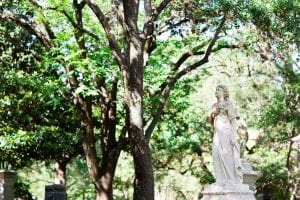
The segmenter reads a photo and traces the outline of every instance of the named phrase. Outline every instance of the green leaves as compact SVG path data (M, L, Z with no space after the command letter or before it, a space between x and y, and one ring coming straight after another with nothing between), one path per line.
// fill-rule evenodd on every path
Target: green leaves
M95 90L91 89L90 88L90 87L85 85L81 83L80 83L78 88L76 88L75 93L76 94L80 94L84 96L84 97L91 96L98 96L99 92L98 94L98 90L94 89Z
M255 158L253 155L251 160L254 165L255 169L261 172L261 176L258 180L256 185L258 193L262 193L268 198L279 200L286 198L285 193L285 188L287 183L288 177L287 169L285 167L285 160L286 158L285 151L273 152L263 148L256 152Z

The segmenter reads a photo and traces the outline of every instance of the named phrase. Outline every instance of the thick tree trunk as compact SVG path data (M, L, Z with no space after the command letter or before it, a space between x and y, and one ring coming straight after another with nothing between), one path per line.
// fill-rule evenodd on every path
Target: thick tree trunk
M101 168L100 173L100 183L101 181L102 190L99 194L99 192L97 192L97 200L112 200L113 198L113 187L112 189L113 180L117 163L118 158L120 153L113 150L112 151L109 155L105 155L106 158L103 157L102 160L103 159Z
M134 193L134 199L137 200L153 200L154 198L154 180L153 175L152 162L150 150L145 137L143 134L141 137L139 132L133 132L134 138L135 141L133 145L133 153L135 172Z
M142 107L141 101L134 98L140 98L136 94L129 90L127 95L131 97L130 101L132 105L128 108L129 112L129 132L132 151L134 162L135 173L134 190L134 200L154 200L154 182L151 156L150 149L147 142L143 131L142 116L140 111Z
M127 122L128 122L128 130L134 162L135 173L134 192L134 200L154 200L154 183L152 163L151 153L146 138L144 134L143 123L143 52L143 48L144 44L140 38L136 37L136 35L128 33L128 42L125 48L126 56L128 58L127 62L127 66L124 67L123 73L125 96L125 101L127 109L127 113L129 114Z

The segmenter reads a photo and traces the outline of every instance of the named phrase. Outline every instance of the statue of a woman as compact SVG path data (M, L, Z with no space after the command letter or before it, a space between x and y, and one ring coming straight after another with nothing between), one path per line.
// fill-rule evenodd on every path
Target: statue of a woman
M217 103L212 106L212 109L209 113L208 117L208 121L213 125L214 129L213 143L212 148L213 162L216 179L216 183L223 184L241 184L243 180L242 169L241 167L239 146L236 139L237 121L239 117L236 112L233 105L229 99L229 92L227 87L223 85L218 85L216 89L215 95L217 99Z

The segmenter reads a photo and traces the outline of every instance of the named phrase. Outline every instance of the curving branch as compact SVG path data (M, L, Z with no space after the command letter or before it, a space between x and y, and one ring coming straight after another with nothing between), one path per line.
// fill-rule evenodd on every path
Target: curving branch
M61 9L60 9L57 7L47 7L49 8L44 8L46 9L56 11L64 15L74 28L77 29L82 32L99 41L103 40L101 39L103 38L101 38L97 35L88 30L85 29L77 24L74 20L65 10Z
M29 0L30 3L34 6L41 9L52 10L62 13L67 18L74 28L79 30L84 33L85 33L90 36L94 38L95 39L100 41L101 39L100 37L88 30L84 29L84 28L79 26L66 11L57 7L42 7L37 1L33 0ZM83 9L86 4L83 0L82 2L77 4L77 5L79 9Z
M189 21L191 19L187 18L184 18L179 21L175 23L172 22L173 18L169 18L171 19L166 20L166 24L158 28L157 33L157 35L161 35L166 32L170 30L171 29L178 27L183 24Z
M52 38L53 40L54 35L51 34L45 24L35 22L34 20L29 21L21 17L9 12L4 12L6 13L0 13L0 20L11 20L15 22L16 24L25 29L30 33L36 36L39 41L48 49L50 49L52 46L53 48Z
M207 42L204 42L195 47L193 49L182 54L180 58L178 60L173 66L172 71L177 71L180 67L189 57L197 55L202 55L206 52L202 51L198 51L198 50L203 48L206 44L207 46Z
M42 8L42 7L37 1L33 0L28 0L29 2L30 3L34 6L38 8Z
M152 20L155 21L159 15L167 6L172 0L163 0L160 4L154 11L152 16Z
M164 107L170 94L171 90L178 80L183 76L189 72L199 67L208 62L209 57L212 52L214 46L219 37L219 35L226 22L226 16L224 16L218 26L215 32L213 37L210 42L205 52L200 51L196 54L204 54L204 55L200 61L196 62L177 72L177 71L187 58L194 54L190 53L187 53L182 55L177 62L173 67L173 69L171 73L175 75L169 76L163 87L161 89L162 96L159 104L155 114L153 115L152 120L146 130L145 133L148 143L149 141L152 133L156 125L162 114L163 110Z
M144 25L144 31L143 29L144 38L147 38L153 34L154 28L154 23L157 19L159 15L166 7L171 1L172 0L163 0L157 8L153 9L152 10L151 0L146 0L144 1L145 17L146 21Z
M119 47L116 39L112 29L111 28L107 19L98 5L97 5L91 0L84 0L96 16L99 22L102 26L106 34L107 38L109 42L109 45L116 60L119 66L124 66L123 59L124 61L123 56Z
M152 13L152 9L151 0L144 0L144 5L145 15L145 19L149 19L151 17Z

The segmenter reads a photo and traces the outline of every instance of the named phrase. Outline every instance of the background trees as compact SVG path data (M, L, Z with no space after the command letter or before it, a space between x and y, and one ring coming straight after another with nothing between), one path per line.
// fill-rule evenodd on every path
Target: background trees
M182 100L204 83L206 78L216 72L226 74L231 80L243 76L251 81L234 86L252 89L254 98L248 98L249 94L237 89L236 98L248 119L249 110L258 110L262 107L251 107L258 96L267 94L267 80L271 80L278 75L270 69L264 69L267 63L281 58L281 54L276 52L281 46L283 36L289 41L287 46L296 52L297 36L297 26L293 26L297 16L297 4L292 1L259 2L245 1L161 1L115 1L111 2L95 1L22 1L6 1L1 4L1 17L4 27L21 27L16 30L20 41L24 41L21 52L31 59L26 59L26 66L32 70L27 73L26 68L11 72L10 77L8 67L3 69L5 76L3 96L3 131L9 140L19 137L31 153L33 148L39 148L40 140L35 144L35 136L43 134L52 152L49 156L58 155L62 152L80 152L80 148L73 148L78 142L82 144L88 169L97 194L97 199L112 199L112 186L118 159L121 151L130 152L133 156L133 166L135 170L134 199L154 199L154 179L152 167L178 171L182 174L190 173L201 179L201 183L212 180L211 171L203 153L208 152L210 137L205 134L209 128L202 122L205 106L195 114L191 111L187 112L197 101ZM49 145L48 140L72 141L69 148L64 141L56 153L52 153L58 145ZM25 121L22 130L18 125L10 134L7 127L11 127L20 109L18 123ZM2 52L15 59L4 39ZM200 67L198 76L191 75L184 77ZM155 157L152 161L149 145L149 140ZM183 155L193 154L185 160L180 153L187 149ZM22 140L29 135L31 130L32 135L27 143ZM15 90L10 87L16 82L21 82ZM246 55L248 60L241 62L236 61ZM16 39L17 37L4 34L4 38ZM253 50L261 58L254 58ZM8 111L16 111L11 118ZM254 122L249 121L248 125L256 126ZM204 98L204 91L197 100ZM15 99L19 102L8 106ZM231 67L235 62L241 66ZM18 65L13 64L14 69L18 69ZM24 125L34 126L30 129ZM14 43L10 46L21 46ZM40 121L33 117L41 117ZM2 31L7 34L9 29ZM196 170L200 165L202 170ZM208 65L209 57L212 62ZM15 97L16 92L21 94ZM258 66L254 65L266 62Z

